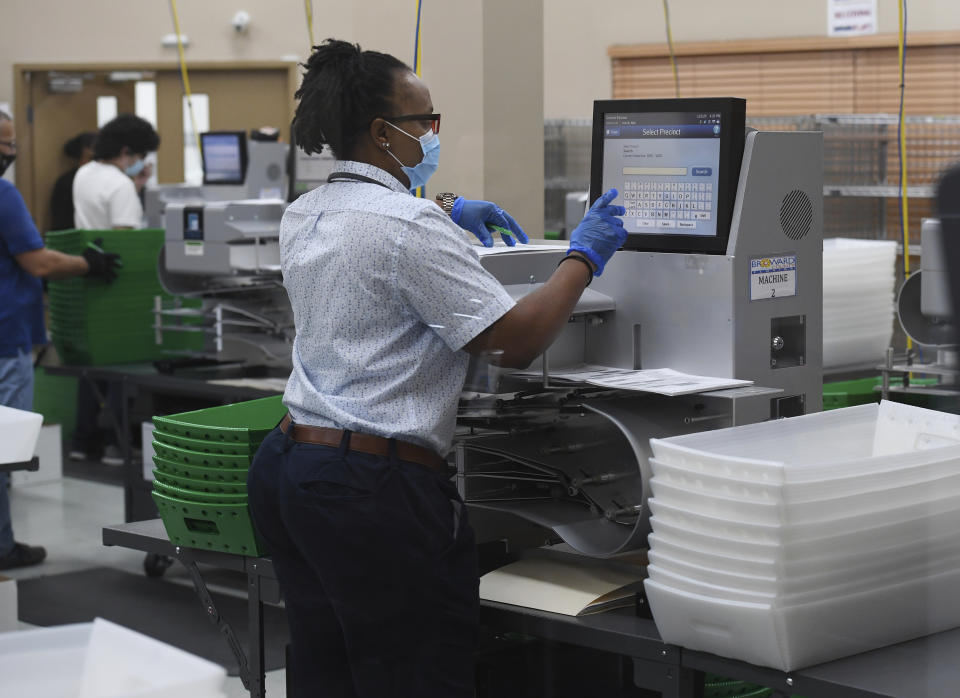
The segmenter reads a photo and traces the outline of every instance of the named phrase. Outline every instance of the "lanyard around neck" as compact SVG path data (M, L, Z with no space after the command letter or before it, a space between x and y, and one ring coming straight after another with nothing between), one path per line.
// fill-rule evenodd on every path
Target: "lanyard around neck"
M329 175L327 179L328 184L340 181L345 181L349 180L375 184L390 189L389 186L379 181L372 178L357 174L348 172L334 172Z

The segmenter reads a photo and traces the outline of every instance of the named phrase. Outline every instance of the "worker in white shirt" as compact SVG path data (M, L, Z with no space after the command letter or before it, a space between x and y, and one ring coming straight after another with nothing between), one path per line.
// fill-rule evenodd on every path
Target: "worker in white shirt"
M143 211L139 193L151 175L151 167L145 159L149 153L156 151L160 138L150 122L131 114L121 114L103 126L97 134L93 149L93 159L77 169L73 184L74 218L76 228L90 230L133 229L142 227ZM99 417L101 406L91 385L85 380L78 385L77 404L77 423L71 447L68 454L71 460L82 461L100 460L104 465L121 466L124 461L113 431L101 429ZM115 413L121 408L120 391L110 390L102 382L98 386Z
M106 124L99 130L94 146L94 159L78 169L72 186L76 228L97 230L135 228L142 227L143 210L139 194L151 174L151 167L145 159L149 153L156 151L159 144L159 136L149 122L133 114L121 114Z

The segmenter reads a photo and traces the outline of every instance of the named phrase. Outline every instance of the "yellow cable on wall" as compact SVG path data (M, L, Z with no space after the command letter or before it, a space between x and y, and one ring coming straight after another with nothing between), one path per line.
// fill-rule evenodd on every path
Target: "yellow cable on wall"
M201 147L192 101L192 96L182 40L181 32L176 0L170 0L170 6L172 14L177 43L181 76L184 93L187 99L188 112L191 124L191 128L197 147Z
M909 234L907 154L903 113L904 109L903 104L905 85L905 48L906 44L905 33L905 20L906 0L898 0L898 18L899 22L898 39L898 60L900 80L900 113L898 121L898 137L900 156L900 179L902 215L902 227L904 266L905 279L910 274L909 259Z
M421 55L422 51L421 46L421 22L422 0L417 0L416 5L416 22L415 37L414 60L413 70L417 76L421 78ZM420 187L416 189L416 196L423 198L426 196L425 187Z
M675 91L675 97L680 98L680 93L677 65L673 42L668 3L668 0L662 0L667 41L670 60L673 75Z
M310 50L312 51L314 46L316 45L313 26L313 13L312 0L304 0L308 33L310 44Z

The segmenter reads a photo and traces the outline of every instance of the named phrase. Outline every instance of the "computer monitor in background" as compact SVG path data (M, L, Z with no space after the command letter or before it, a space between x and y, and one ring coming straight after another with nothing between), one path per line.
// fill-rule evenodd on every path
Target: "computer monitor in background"
M247 149L246 136L243 131L219 131L200 134L204 184L228 184L235 185L244 183L247 166Z
M335 157L327 146L321 153L307 154L298 146L292 145L291 152L288 201L292 202L302 195L321 185L325 184L328 176L332 173Z
M628 100L603 100L594 102L590 203L594 202L604 191L614 187L621 193L616 202L628 209L623 221L628 234L626 249L723 254L726 248L745 139L745 100L734 98L707 98L701 99Z

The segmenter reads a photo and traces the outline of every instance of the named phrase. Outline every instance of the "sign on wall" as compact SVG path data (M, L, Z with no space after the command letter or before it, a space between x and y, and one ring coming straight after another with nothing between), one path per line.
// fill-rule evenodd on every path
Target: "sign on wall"
M828 36L835 37L864 35L877 33L877 0L827 0Z

